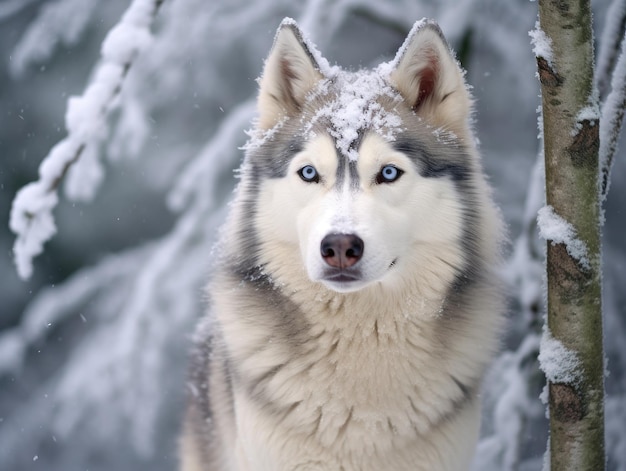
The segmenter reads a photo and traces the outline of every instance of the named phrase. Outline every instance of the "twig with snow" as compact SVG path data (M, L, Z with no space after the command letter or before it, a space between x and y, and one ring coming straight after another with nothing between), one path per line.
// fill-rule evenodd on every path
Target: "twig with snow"
M605 21L605 25L602 31L594 81L597 85L600 99L604 100L609 92L612 78L620 51L624 49L621 45L624 34L626 30L626 0L613 0L606 13Z
M610 174L615 153L617 149L618 138L621 132L626 104L626 35L624 35L621 42L621 52L615 66L611 80L611 90L602 107L600 135L600 147L599 151L600 167L600 189L602 201L606 199L608 192L610 180Z
M118 105L117 100L128 72L136 58L147 46L151 39L150 29L163 0L134 0L116 26L109 32L102 45L101 57L92 80L82 96L69 98L65 120L68 135L53 147L39 166L39 179L23 187L17 194L13 202L10 219L10 228L17 236L13 249L15 262L19 276L25 280L32 275L32 259L43 251L43 244L55 234L56 228L52 212L58 202L57 189L69 171L82 157L87 159L87 163L73 179L72 186L68 190L69 196L75 199L86 199L92 196L103 177L103 171L97 156L98 149L108 133L107 117Z

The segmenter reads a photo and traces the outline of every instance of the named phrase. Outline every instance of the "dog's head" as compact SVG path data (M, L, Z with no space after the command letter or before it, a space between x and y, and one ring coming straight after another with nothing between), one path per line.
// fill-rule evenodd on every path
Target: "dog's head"
M417 22L394 60L371 71L347 72L329 66L290 19L281 24L260 80L257 127L249 144L243 178L248 180L250 205L259 247L259 263L270 268L275 277L287 276L290 269L304 269L309 279L340 292L356 291L372 283L393 279L408 263L414 270L427 269L428 257L439 257L451 266L460 263L465 219L471 216L466 199L472 199L471 182L475 167L474 145L469 124L471 101L464 82L463 75L437 25L429 21Z

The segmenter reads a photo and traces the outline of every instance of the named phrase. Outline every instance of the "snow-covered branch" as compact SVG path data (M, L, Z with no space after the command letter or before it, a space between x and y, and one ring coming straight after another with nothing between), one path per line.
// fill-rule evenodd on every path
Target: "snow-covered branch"
M134 0L119 23L109 32L102 45L101 58L95 69L95 74L82 96L69 98L65 120L68 136L52 148L39 167L39 179L23 187L16 196L11 209L10 228L17 236L13 249L15 262L20 277L27 279L32 275L32 259L43 251L43 244L55 234L56 228L52 212L58 202L58 187L72 167L83 157L88 163L80 167L81 172L74 172L67 189L68 197L75 199L91 199L103 177L103 170L98 158L98 150L110 130L107 121L110 114L119 104L118 98L129 70L137 56L147 47L151 38L150 28L163 0Z
M106 258L99 265L76 274L60 288L44 292L25 315L22 324L0 335L0 374L18 370L30 348L65 318L82 312L87 299L107 298L103 311L80 318L92 327L76 348L78 353L69 360L66 368L58 373L56 380L44 386L60 405L49 418L54 432L62 440L84 424L85 417L93 417L98 425L94 433L104 437L115 436L128 416L133 419L127 428L136 449L146 457L153 452L153 441L163 394L154 394L154 378L173 375L164 370L169 349L177 337L171 333L191 324L198 309L200 288L203 283L207 257L224 214L220 211L223 195L215 194L219 182L232 171L239 157L237 143L244 135L243 130L252 118L255 105L251 99L229 112L210 140L180 173L169 196L170 207L182 213L171 232L146 246ZM103 402L118 404L113 412L98 406ZM29 422L28 410L19 416ZM8 439L0 429L0 441ZM104 355L102 345L108 346Z
M621 52L614 68L611 80L611 90L606 99L602 107L601 125L600 132L600 148L599 152L600 166L600 188L602 200L606 199L608 193L610 182L610 174L613 163L613 159L617 149L618 140L621 132L626 104L626 35L624 35L621 41Z
M604 101L610 90L610 86L620 51L623 51L622 40L626 27L626 0L613 0L610 6L607 10L604 29L602 31L595 73L595 82L597 86L600 100Z

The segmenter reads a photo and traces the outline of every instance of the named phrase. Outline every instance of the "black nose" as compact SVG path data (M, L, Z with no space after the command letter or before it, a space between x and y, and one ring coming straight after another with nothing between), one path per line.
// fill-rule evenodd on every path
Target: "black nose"
M364 250L364 243L362 239L353 234L330 234L325 236L321 243L321 255L327 264L332 267L341 269L350 267L356 264L362 257Z

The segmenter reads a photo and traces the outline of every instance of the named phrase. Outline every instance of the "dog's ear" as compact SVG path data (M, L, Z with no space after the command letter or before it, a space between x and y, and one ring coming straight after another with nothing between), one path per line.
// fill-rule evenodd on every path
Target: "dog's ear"
M284 117L296 114L301 108L308 94L324 77L320 71L320 67L294 20L284 19L277 32L271 52L265 63L264 69L260 82L260 88L258 102L259 117L258 126L262 129L270 129Z
M454 57L438 25L434 21L422 20L415 24L392 64L389 80L417 114L436 125L455 130L465 129L471 108L471 99L466 87L462 71Z

